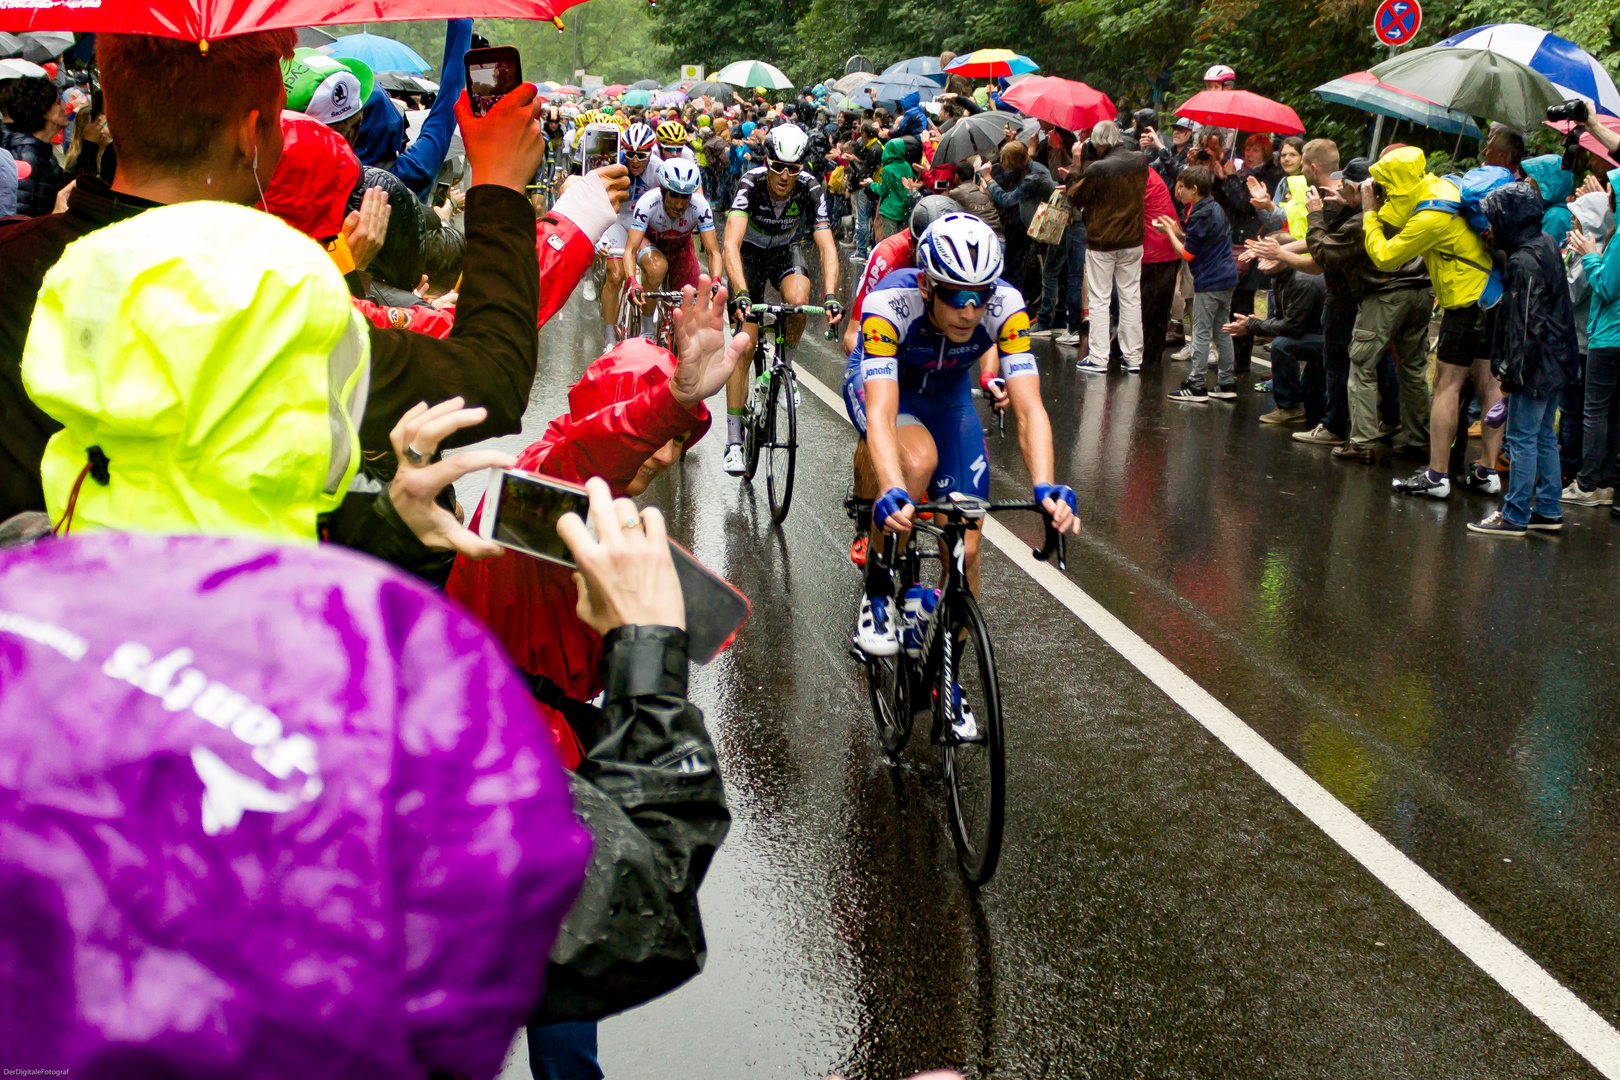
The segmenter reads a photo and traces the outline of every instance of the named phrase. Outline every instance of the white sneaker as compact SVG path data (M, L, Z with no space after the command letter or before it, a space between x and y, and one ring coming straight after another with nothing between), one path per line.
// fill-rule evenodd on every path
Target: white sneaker
M1058 344L1069 346L1078 346L1081 340L1081 336L1077 330L1069 329L1062 334L1057 340Z
M952 725L952 737L955 742L977 742L981 738L979 726L970 704L963 696L959 685L953 687L956 698L956 718Z
M1141 371L1141 365L1139 364L1127 364L1125 368L1126 373L1130 375L1139 375Z
M1088 359L1077 362L1076 367L1077 371L1087 374L1096 374L1105 375L1109 372L1106 364L1095 364Z
M582 283L582 290L585 301L590 302L595 302L599 296L598 286L593 274L587 272Z
M1191 345L1188 343L1171 355L1171 359L1175 361L1186 361L1191 359Z
M874 657L891 657L899 652L899 640L894 618L894 603L891 598L863 596L856 629L855 644L866 655Z
M746 469L744 449L741 443L732 443L727 445L724 456L723 467L728 474L735 476L743 475Z

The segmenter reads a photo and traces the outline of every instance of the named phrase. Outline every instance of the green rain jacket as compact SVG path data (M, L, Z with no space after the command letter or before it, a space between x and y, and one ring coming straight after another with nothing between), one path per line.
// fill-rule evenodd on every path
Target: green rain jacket
M51 518L61 520L72 501L71 527L158 533L205 533L315 543L318 516L336 508L361 462L358 429L369 385L369 343L366 324L352 306L342 275L319 245L268 214L231 204L196 202L156 208L71 243L43 281L22 359L24 385L37 406L64 426L46 446L41 473Z
M914 175L905 153L905 143L900 139L890 139L884 145L880 176L874 185L874 194L879 200L877 211L880 216L904 224L909 220L913 194L903 181L913 179Z

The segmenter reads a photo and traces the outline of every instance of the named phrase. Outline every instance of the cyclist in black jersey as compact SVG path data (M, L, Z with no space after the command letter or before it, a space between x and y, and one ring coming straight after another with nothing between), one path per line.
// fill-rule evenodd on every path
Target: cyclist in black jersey
M820 259L828 324L835 326L842 314L837 295L840 262L821 184L803 167L808 155L808 137L798 125L784 124L770 131L765 143L766 166L752 169L742 177L730 207L724 238L723 260L732 293L734 315L741 320L751 306L750 290L776 286L786 304L809 304L812 283L799 245L808 233L814 238ZM750 368L745 363L736 370L727 385L728 426L725 465L727 472L739 476L745 471L742 438ZM785 323L788 344L795 345L804 331L804 316L794 316ZM750 352L757 341L758 325L744 320L741 329L749 338Z

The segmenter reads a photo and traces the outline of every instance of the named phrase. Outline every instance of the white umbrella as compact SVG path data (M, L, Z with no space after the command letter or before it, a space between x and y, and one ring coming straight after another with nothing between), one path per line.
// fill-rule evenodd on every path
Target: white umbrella
M18 59L0 59L0 80L30 77L45 77L46 73L43 68L29 61Z
M795 85L784 73L772 65L758 61L744 60L727 65L711 77L715 81L741 87L764 87L768 89L791 89Z

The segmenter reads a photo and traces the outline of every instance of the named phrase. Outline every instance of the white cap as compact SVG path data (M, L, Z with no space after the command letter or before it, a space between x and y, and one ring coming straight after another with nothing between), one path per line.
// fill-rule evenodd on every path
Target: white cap
M1210 67L1203 76L1203 82L1235 82L1236 76L1234 70L1228 66L1221 64L1217 64Z
M329 76L321 83L312 96L305 112L314 119L328 126L344 121L362 110L365 104L360 97L360 82L352 72L344 71Z

